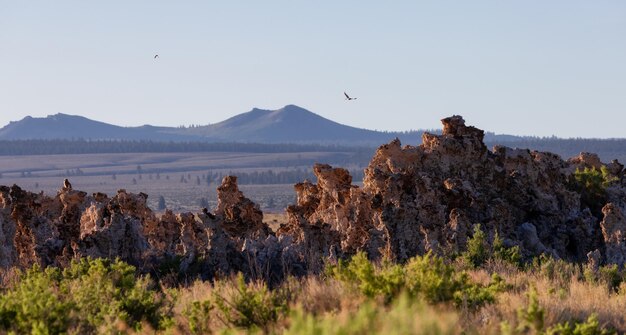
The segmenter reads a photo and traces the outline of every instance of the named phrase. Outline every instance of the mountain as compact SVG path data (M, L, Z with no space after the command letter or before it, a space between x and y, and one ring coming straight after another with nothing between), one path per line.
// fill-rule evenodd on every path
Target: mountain
M205 137L218 141L254 142L269 143L338 143L343 144L378 145L389 141L397 137L402 137L413 143L421 138L421 131L408 133L392 132L382 132L352 127L332 121L295 105L288 105L277 110L265 110L255 108L249 112L240 114L221 122L215 124L188 129L187 133Z
M0 140L51 139L127 140L218 142L270 143L329 144L366 146L374 147L398 137L404 143L417 144L421 142L422 131L400 132L385 132L363 129L341 124L294 105L289 105L276 110L266 110L255 108L248 112L240 114L215 124L187 128L171 127L157 127L148 125L137 127L123 127L93 120L79 116L59 114L38 118L28 116L21 120L11 122L0 130ZM487 134L485 140L515 141L516 136Z
M36 118L28 116L18 121L11 122L0 130L0 140L48 139L87 139L110 140L137 140L174 141L193 140L195 137L182 134L176 134L172 131L176 128L162 127L156 127L148 125L137 127L123 127L92 120L84 117L58 113L60 114L50 115L44 118Z

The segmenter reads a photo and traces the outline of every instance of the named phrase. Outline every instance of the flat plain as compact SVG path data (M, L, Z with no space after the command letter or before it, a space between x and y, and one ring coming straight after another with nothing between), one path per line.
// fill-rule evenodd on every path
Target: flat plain
M350 153L334 152L255 153L227 152L200 152L198 153L135 153L101 154L36 155L26 156L0 156L0 185L17 185L26 190L54 195L60 189L65 178L70 180L74 188L88 193L101 192L113 197L120 188L134 193L143 192L149 195L148 205L156 211L159 197L163 196L167 208L176 212L191 211L198 211L207 204L212 209L217 203L216 190L221 181L221 176L252 172L310 170L314 163L327 163L353 169L363 169L363 164L350 163ZM280 184L239 184L245 195L260 205L264 212L280 213L288 205L295 202L295 194L292 183Z

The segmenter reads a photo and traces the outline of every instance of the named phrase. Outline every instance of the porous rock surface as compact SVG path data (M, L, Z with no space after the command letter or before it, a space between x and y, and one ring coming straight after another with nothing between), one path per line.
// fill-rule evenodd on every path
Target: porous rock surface
M0 186L0 268L27 267L33 264L65 266L73 259L84 256L119 258L136 266L143 272L168 271L208 278L240 271L253 278L264 278L273 281L281 280L286 273L298 275L322 271L324 263L365 251L371 259L387 257L400 261L430 251L441 253L463 251L475 224L479 223L490 241L497 232L508 246L519 245L524 255L529 257L543 253L573 261L584 262L590 254L596 262L624 265L626 261L626 185L623 165L616 161L604 165L594 154L584 153L567 161L551 153L501 147L488 150L483 142L484 131L467 125L461 116L444 118L442 135L425 133L420 146L404 146L397 140L381 146L366 169L362 186L354 186L347 170L319 163L314 166L317 184L306 181L294 185L298 201L286 209L290 221L273 233L263 221L263 214L257 205L239 191L236 176L225 177L218 189L218 206L211 212L173 214L170 210L158 216L146 204L147 194L132 194L122 190L112 197L99 193L88 195L84 192L63 188L54 197L25 191L16 186ZM581 191L572 186L572 175L577 168L604 166L614 180L606 189L601 211L588 207L582 199Z
M430 250L437 253L463 250L475 224L480 224L491 242L496 231L508 246L519 245L524 255L530 257L543 253L572 261L585 262L589 252L600 251L604 262L622 265L626 262L626 222L622 213L626 213L626 197L623 165L616 161L604 165L595 154L584 153L566 162L555 154L498 146L489 151L483 143L484 131L467 125L461 116L444 118L442 135L425 133L420 146L402 146L398 139L379 148L367 168L362 186L354 186L347 170L318 164L313 168L318 180L317 185L307 182L296 184L297 204L288 208L290 223L276 234L296 236L295 241L306 241L317 258L348 256L359 250L366 251L371 258L386 256L401 261ZM604 209L594 212L581 200L581 192L573 184L573 172L586 167L600 169L605 166L615 181L606 189ZM324 233L311 234L312 230Z

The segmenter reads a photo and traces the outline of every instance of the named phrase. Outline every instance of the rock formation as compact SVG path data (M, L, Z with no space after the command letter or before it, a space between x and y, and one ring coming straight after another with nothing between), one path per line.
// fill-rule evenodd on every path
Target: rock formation
M617 264L621 267L626 263L626 220L620 208L611 203L607 203L602 210L604 218L600 224L605 243L606 263Z
M0 268L27 267L33 264L64 266L77 257L116 257L135 265L141 270L162 275L167 271L186 277L200 276L207 278L240 271L251 277L261 277L273 282L281 280L285 274L303 274L322 271L324 263L365 251L372 260L384 257L404 261L413 256L430 251L441 253L463 250L475 224L480 224L490 241L497 232L507 246L519 245L524 255L530 257L543 253L572 261L583 262L592 256L594 263L626 264L626 185L623 165L616 161L604 165L595 155L584 153L565 162L555 154L498 146L489 151L483 142L484 131L467 125L459 115L443 119L442 135L425 133L420 146L402 146L399 140L380 146L366 169L362 187L356 186L347 170L319 163L314 166L317 184L306 181L294 185L298 201L286 209L290 221L273 233L263 221L263 212L238 190L236 176L225 177L218 189L218 206L212 213L206 210L196 214L166 212L158 217L146 204L147 194L132 194L122 190L112 197L99 193L90 195L64 186L54 197L24 191L17 186L0 186ZM585 167L603 169L609 176L601 197L596 197L602 212L590 207L582 200L584 192L573 178L574 171Z
M309 227L327 229L312 254L329 257L335 249L338 257L347 256L358 250L365 250L372 259L385 255L401 261L430 250L439 253L462 250L472 233L472 225L479 223L491 240L497 231L507 245L519 245L525 255L529 257L543 253L573 261L584 262L589 252L610 245L617 245L614 249L607 249L606 262L617 262L617 258L607 250L623 254L613 233L610 238L603 234L599 223L604 217L595 215L581 201L581 194L573 185L572 175L577 168L589 167L599 169L605 166L612 177L620 179L606 189L606 198L620 204L615 206L623 208L626 203L623 179L623 165L616 161L605 165L593 154L583 154L568 161L563 160L555 154L497 146L490 151L482 143L484 132L474 127L468 127L460 116L453 116L442 120L444 129L441 135L425 133L421 146L401 146L399 140L380 146L366 170L362 188L352 185L346 170L318 164L313 168L318 180L318 184L304 183L296 185L298 204L288 208L290 223L276 233L303 236ZM605 218L615 216L614 211L603 211Z

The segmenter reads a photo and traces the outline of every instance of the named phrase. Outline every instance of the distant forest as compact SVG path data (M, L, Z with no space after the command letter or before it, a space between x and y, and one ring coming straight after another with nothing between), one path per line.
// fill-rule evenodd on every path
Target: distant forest
M94 141L78 139L79 140L22 140L0 141L0 155L4 156L27 155L76 154L121 153L219 152L279 153L310 152L338 152L351 153L360 160L372 158L375 147L358 147L341 145L303 144L234 143L175 142L141 141L120 140L116 141ZM553 152L566 159L583 152L597 153L603 161L607 162L615 158L626 162L626 139L562 139L553 137L542 138L525 137L510 141L487 141L486 145L490 148L496 145L504 145L509 147L526 148L533 150Z
M597 153L603 162L609 162L613 159L617 159L621 162L626 161L626 139L585 139L581 138L567 139L563 139L551 137L546 138L525 138L514 141L508 141L500 143L494 142L487 142L486 145L490 148L495 145L499 144L510 147L527 148L533 150L556 153L566 160L583 152Z
M77 154L118 153L146 153L197 152L239 152L264 153L323 152L334 152L373 153L374 149L370 147L359 147L332 145L310 144L276 144L254 143L235 143L175 142L141 141L120 140L116 141L64 140L10 140L0 141L0 155L6 156L25 155Z
M219 183L225 175L233 175L237 176L238 184L242 185L249 184L259 185L260 184L293 184L301 182L307 179L312 182L316 182L317 178L311 169L301 169L299 168L294 170L282 171L277 172L272 170L249 172L240 172L240 171L225 173L218 172L214 173L210 171L205 175L203 176L210 187L212 182L215 183ZM364 173L363 169L353 169L348 171L352 177L352 182L361 182L364 177ZM196 182L200 183L199 177ZM187 181L181 179L182 183Z

